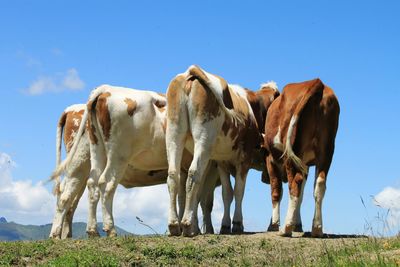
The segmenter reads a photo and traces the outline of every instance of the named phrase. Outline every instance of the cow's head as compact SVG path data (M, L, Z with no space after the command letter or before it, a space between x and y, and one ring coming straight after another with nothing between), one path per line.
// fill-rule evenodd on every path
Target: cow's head
M261 85L259 91L253 92L247 89L247 98L252 108L258 127L260 133L263 134L265 130L265 125L266 117L268 109L272 103L280 94L278 90L277 86L275 82L269 82Z
M261 85L259 91L253 92L247 89L247 98L250 104L257 123L259 134L259 144L253 152L253 156L251 166L254 169L261 171L267 175L265 163L266 150L263 146L264 140L263 136L265 131L265 124L267 112L269 108L272 103L280 94L278 90L277 86L275 82L269 82Z

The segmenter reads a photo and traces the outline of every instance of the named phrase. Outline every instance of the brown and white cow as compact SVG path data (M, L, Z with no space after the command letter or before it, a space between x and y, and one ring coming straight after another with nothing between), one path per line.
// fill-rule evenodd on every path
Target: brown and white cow
M64 179L61 184L60 178L56 176L56 181L54 191L57 197L56 210L52 226L50 233L50 237L55 238L63 238L72 237L72 223L73 215L86 186L86 182L89 175L90 167L90 150L86 130L80 141L78 148L77 155L70 163L68 169L68 179ZM65 151L69 153L80 125L82 117L86 108L86 104L76 104L66 108L60 117L57 128L56 147L56 163L58 167L61 162L61 155L62 139L64 139Z
M193 155L193 159L190 165L186 185L186 201L184 215L182 221L183 235L190 236L198 234L196 197L202 184L209 177L204 177L205 170L209 160L217 161L219 173L221 180L224 204L224 215L221 227L221 233L231 232L230 206L234 193L235 199L235 211L232 224L234 233L243 232L242 202L247 174L252 162L253 153L262 143L262 136L267 108L278 94L275 83L270 83L256 93L236 85L228 85L226 81L220 77L206 72L197 66L191 66L185 73L177 75L171 82L167 92L168 106L166 140L169 166L168 171L168 183L171 201L171 206L175 206L175 200L179 185L182 156L185 146ZM175 211L170 214L168 221L170 234L177 235L181 233L178 216ZM230 181L230 173L236 177L233 193Z
M112 216L112 202L116 187L119 183L127 188L160 184L166 182L167 174L167 164L165 144L165 111L166 97L153 92L104 85L94 90L89 98L88 109L79 122L82 124L79 129L74 130L75 143L73 147L68 146L67 151L71 150L66 159L56 170L53 177L65 170L67 173L66 186L62 186L61 194L58 198L58 203L51 237L59 237L65 212L69 210L73 196L72 192L81 192L74 186L85 184L88 179L89 199L89 211L87 231L90 236L97 236L96 221L96 207L101 193L102 198L104 230L110 235L115 235L114 223ZM213 203L213 191L218 182L216 167L211 166L209 173L212 178L205 186L207 192L201 200L203 212L203 225L205 233L212 233L211 214ZM86 155L91 155L91 167L86 165ZM81 172L81 177L74 172L85 167L85 172ZM180 205L184 205L184 196L179 201ZM85 124L90 125L89 131L85 131ZM183 206L179 211L183 214ZM70 133L65 128L65 134Z
M326 181L333 154L340 110L338 101L332 89L325 85L318 79L313 80L297 83L289 84L284 88L282 93L272 104L268 111L265 127L265 146L269 152L266 161L270 180L273 210L269 230L278 230L280 220L279 207L282 194L282 181L288 181L290 197L286 220L281 233L285 236L291 236L294 228L301 228L300 209L309 166L316 166L314 189L315 209L311 235L318 238L323 235L321 207L326 188Z

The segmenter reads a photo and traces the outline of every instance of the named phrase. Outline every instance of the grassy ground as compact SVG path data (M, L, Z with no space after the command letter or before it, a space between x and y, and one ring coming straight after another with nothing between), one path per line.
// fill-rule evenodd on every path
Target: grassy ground
M400 266L400 237L394 238L372 238L352 236L331 236L321 239L306 238L296 234L293 238L278 237L275 233L258 233L236 236L204 235L193 238L158 236L137 236L110 238L100 238L88 240L54 240L15 242L0 242L0 266L16 265L25 266L39 265L50 266L151 266L157 265L204 266L362 266Z

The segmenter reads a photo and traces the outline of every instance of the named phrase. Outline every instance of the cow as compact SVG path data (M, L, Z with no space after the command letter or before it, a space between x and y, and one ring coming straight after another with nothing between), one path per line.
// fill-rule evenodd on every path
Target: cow
M171 200L170 206L175 206L174 197L177 193L181 179L179 171L182 163L182 155L186 148L193 156L188 172L186 187L186 201L184 214L180 226L177 212L171 213L168 222L169 232L174 235L180 235L182 226L184 236L193 236L199 233L197 225L197 207L196 198L203 182L209 180L204 173L209 160L216 160L222 186L224 210L220 233L240 233L244 232L242 210L242 202L247 174L251 166L254 153L259 150L263 140L262 135L264 131L265 116L269 106L279 94L276 84L272 82L265 84L258 92L253 92L238 85L228 85L224 79L218 76L207 72L198 66L191 65L185 73L179 74L170 82L167 92L167 123L166 138L168 162L168 184ZM230 207L234 194L235 200L235 210L231 229ZM230 181L230 173L235 177L235 185L233 191Z
M316 166L314 188L315 210L311 233L312 237L323 237L321 206L326 189L326 180L333 156L340 109L338 101L332 89L324 84L319 78L308 81L289 84L285 86L282 93L272 104L267 113L265 128L265 141L264 145L267 151L266 162L271 188L271 194L273 210L269 230L278 232L280 221L280 203L282 196L282 182L288 182L289 192L289 201L285 224L281 230L281 236L291 236L293 230L302 231L302 226L300 214L300 209L309 166Z
M60 237L65 215L70 209L74 210L77 202L85 187L86 183L89 190L89 210L87 232L90 237L99 235L96 226L96 207L101 193L103 209L103 224L108 236L116 235L112 214L112 200L118 182L127 188L155 185L167 182L167 163L165 147L165 112L166 99L163 95L153 92L103 85L92 91L85 114L83 111L72 113L65 112L61 117L58 128L57 143L57 167L52 177L59 181L56 177L63 172L66 172L67 176L58 192L57 208L50 237ZM211 218L214 188L219 184L215 163L209 169L210 181L204 185L206 193L200 201L203 212L203 228L206 233L213 233ZM68 120L69 115L80 116L78 121L75 117L73 132L65 128L64 135L68 153L66 160L60 164L61 135L63 122ZM180 213L183 213L184 195L179 195ZM60 188L60 182L56 182L56 188ZM77 193L81 194L74 198Z
M52 226L50 233L50 237L63 239L72 237L72 223L73 215L86 186L86 182L89 175L90 167L90 157L89 144L87 136L87 131L85 131L80 141L78 148L77 155L68 167L68 179L63 179L62 184L59 177L55 178L54 192L57 197L56 210ZM65 152L69 153L73 144L77 132L81 123L81 119L86 109L86 104L76 104L66 108L60 117L57 127L56 146L56 168L61 164L61 156L62 140L64 136Z

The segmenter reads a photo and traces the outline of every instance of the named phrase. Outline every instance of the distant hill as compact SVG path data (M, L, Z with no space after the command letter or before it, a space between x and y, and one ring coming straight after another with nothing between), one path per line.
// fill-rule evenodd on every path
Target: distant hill
M49 235L51 227L51 224L39 225L25 225L19 224L12 222L7 222L2 216L0 223L0 240L3 241L31 240L36 240L47 239ZM73 223L73 238L86 238L86 223L81 222ZM117 234L121 236L133 235L123 229L116 226ZM99 232L102 237L106 235L102 230L102 223L98 223L97 227Z

